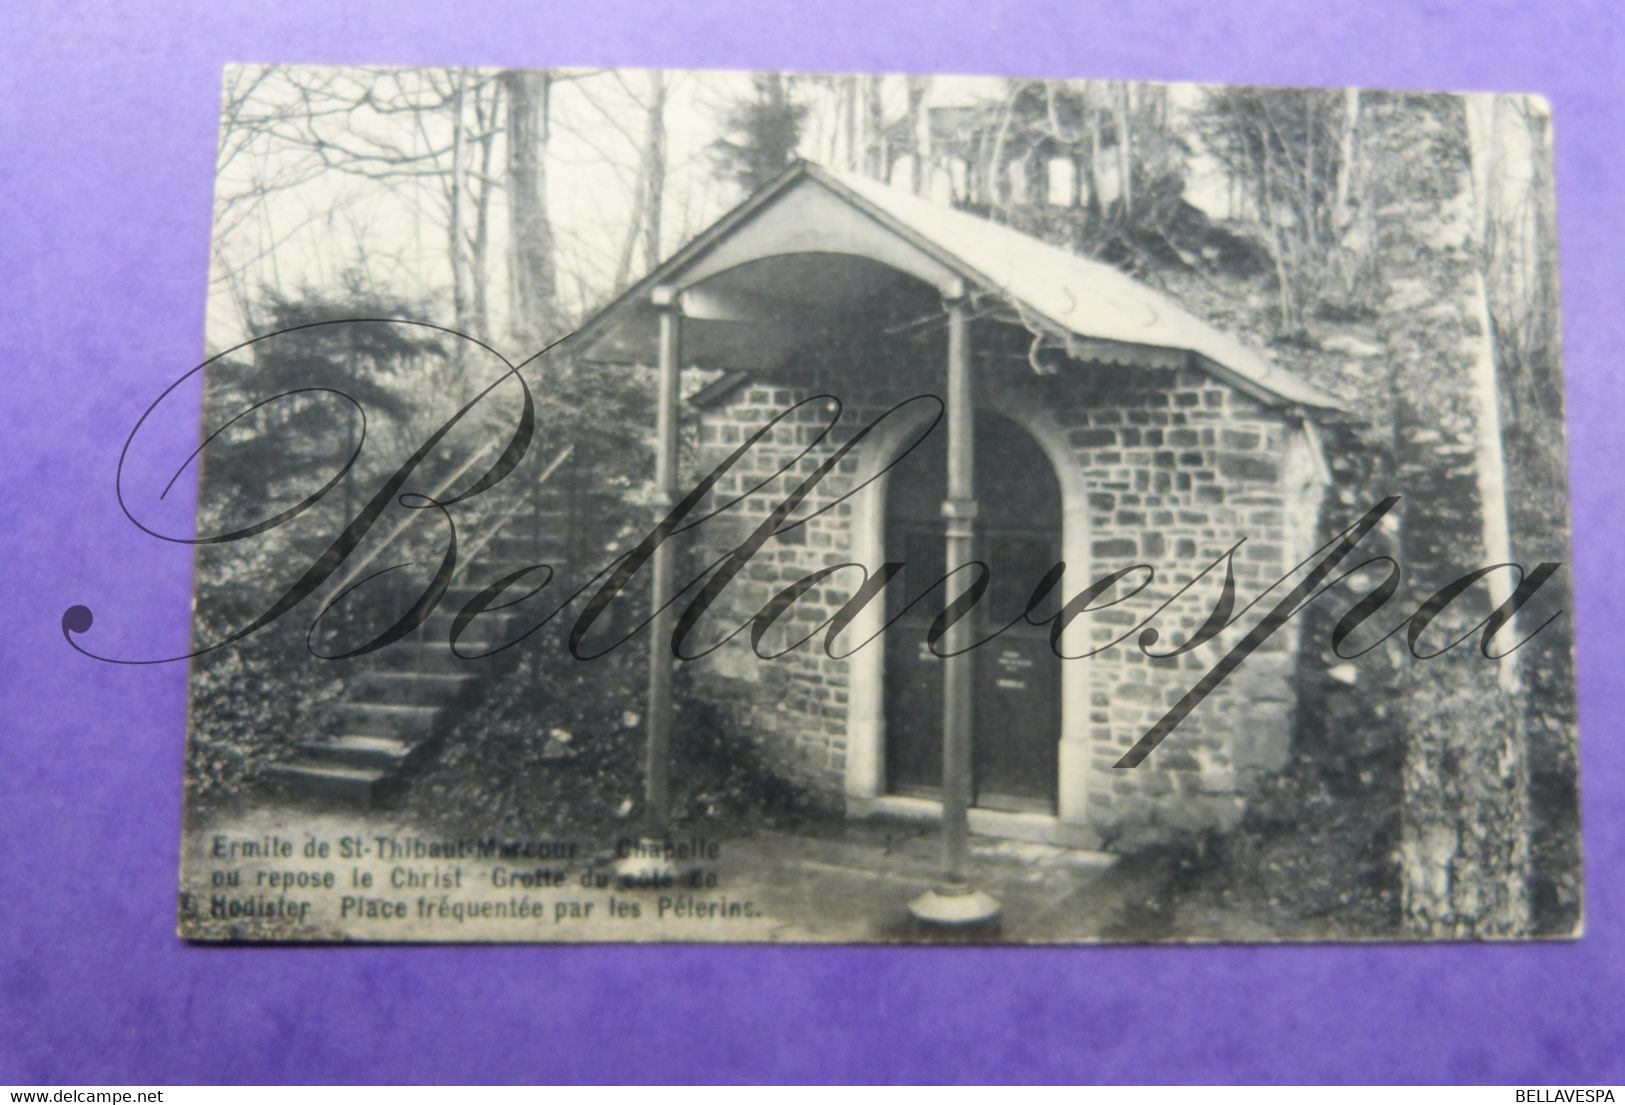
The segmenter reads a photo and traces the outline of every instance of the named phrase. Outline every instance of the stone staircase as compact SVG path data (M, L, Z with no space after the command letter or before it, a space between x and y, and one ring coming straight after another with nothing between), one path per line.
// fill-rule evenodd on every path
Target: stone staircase
M563 495L538 487L526 509L509 511L486 538L471 545L459 577L415 634L377 651L369 667L348 677L341 699L330 706L324 734L300 743L291 757L270 767L268 773L286 797L368 808L386 800L435 749L452 726L457 708L486 681L507 668L502 659L462 660L450 650L449 629L456 615L473 595L501 574L524 565L548 563L561 572L571 520ZM487 610L465 629L457 644L462 653L480 654L519 633L514 614ZM568 457L568 449L544 472L544 480Z

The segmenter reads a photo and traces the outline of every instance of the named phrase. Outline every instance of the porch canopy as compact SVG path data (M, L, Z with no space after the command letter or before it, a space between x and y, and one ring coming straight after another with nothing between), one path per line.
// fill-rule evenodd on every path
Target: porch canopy
M1062 350L1073 362L1106 362L1133 368L1199 368L1272 405L1307 414L1337 408L1337 401L1113 268L1081 258L1008 228L802 161L765 186L605 308L577 333L573 347L588 360L658 365L656 490L660 515L679 499L677 431L681 373L685 367L771 373L805 350L875 328L896 333L918 326L943 326L946 496L942 504L946 565L972 561L978 513L975 484L972 319L990 314L1018 322L1035 337L1027 358L1037 371L1060 371L1060 365L1039 360L1042 347ZM943 882L909 904L920 922L954 927L991 922L999 906L966 879L968 815L971 793L974 658L969 618L948 625L943 672ZM668 835L675 573L670 545L663 541L653 548L644 832L656 845Z
M1299 408L1308 413L1341 409L1338 400L1110 265L1084 258L1002 225L895 190L878 182L798 161L588 320L571 344L589 361L653 365L657 360L660 312L675 309L683 320L680 367L768 372L831 333L846 332L860 316L894 326L942 318L942 302L971 298L1015 316L1048 345L1075 360L1159 369L1193 364L1271 405Z

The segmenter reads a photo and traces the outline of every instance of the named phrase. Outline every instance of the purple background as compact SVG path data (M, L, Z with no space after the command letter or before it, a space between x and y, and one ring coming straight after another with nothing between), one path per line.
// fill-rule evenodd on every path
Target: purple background
M1620 885L1624 691L1607 626L1619 624L1620 521L1608 492L1625 464L1618 358L1625 336L1621 313L1621 14L1607 2L1280 3L1262 0L1183 0L1165 4L912 0L764 5L718 0L355 4L349 12L326 0L279 0L274 4L10 1L0 13L0 834L0 1082L860 1080L1625 1082L1620 1006L1625 904ZM1016 949L424 947L215 949L187 947L173 935L186 670L108 666L72 654L56 629L63 609L83 601L99 614L92 642L126 654L169 655L185 651L190 562L184 549L146 538L122 519L110 490L117 449L141 410L200 353L219 71L226 61L870 69L1540 91L1555 105L1573 473L1589 935L1577 943L1546 946ZM190 427L170 419L177 446Z

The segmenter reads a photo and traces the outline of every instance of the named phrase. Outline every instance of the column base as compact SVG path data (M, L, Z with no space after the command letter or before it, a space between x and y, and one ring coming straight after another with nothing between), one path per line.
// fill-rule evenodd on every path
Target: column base
M913 920L923 928L938 931L964 932L996 928L1000 919L1001 909L1000 903L990 895L967 884L951 885L936 886L909 902L908 909Z

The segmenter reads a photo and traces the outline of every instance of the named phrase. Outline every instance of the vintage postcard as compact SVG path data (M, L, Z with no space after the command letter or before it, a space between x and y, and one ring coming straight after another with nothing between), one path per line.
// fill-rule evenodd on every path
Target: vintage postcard
M195 600L179 930L205 941L1117 942L1528 939L1578 936L1582 919L1564 419L1549 109L1534 96L930 76L249 65L224 73L205 362L159 403L203 395L199 446L151 496L197 481Z

